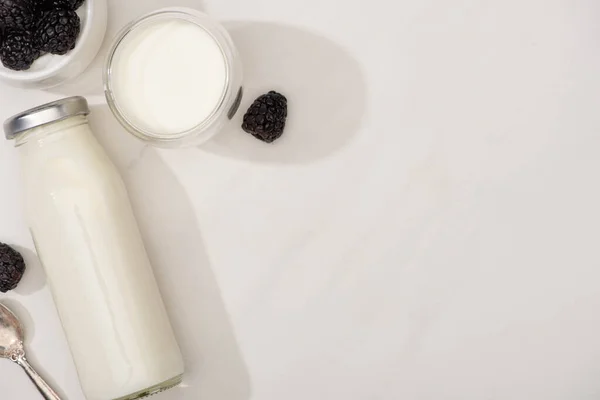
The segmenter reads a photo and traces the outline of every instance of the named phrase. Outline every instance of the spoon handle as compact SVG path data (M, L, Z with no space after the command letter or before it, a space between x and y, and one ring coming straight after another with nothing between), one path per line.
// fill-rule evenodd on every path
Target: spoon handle
M26 359L24 355L21 355L14 361L24 369L28 376L34 384L45 400L61 400L60 398L54 391L42 378L33 368Z

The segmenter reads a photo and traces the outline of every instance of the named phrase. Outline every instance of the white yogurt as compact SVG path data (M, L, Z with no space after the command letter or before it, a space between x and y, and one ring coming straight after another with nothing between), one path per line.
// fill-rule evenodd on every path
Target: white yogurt
M213 36L199 25L182 19L159 19L146 22L130 31L119 45L112 60L111 69L112 94L119 111L128 122L139 130L158 135L176 135L193 129L209 118L223 100L227 82L227 63L222 50Z
M33 129L17 139L22 160L28 222L46 274L79 375L82 388L88 400L112 400L143 391L165 382L178 383L184 370L183 361L155 280L128 197L126 189L118 172L92 134L84 117L73 117L63 121Z

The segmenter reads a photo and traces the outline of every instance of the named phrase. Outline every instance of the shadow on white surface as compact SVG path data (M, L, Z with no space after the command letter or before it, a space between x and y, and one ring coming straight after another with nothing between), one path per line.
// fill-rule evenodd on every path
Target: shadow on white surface
M225 156L262 162L281 163L302 163L323 158L348 144L359 129L366 107L367 90L365 78L359 62L340 46L328 39L296 27L264 22L225 22L225 26L230 33L240 53L244 67L244 97L241 107L231 124L213 139L202 146L201 150ZM265 144L241 130L243 115L255 98L270 90L278 90L288 98L288 120L284 135L272 144Z
M92 106L90 122L96 135L122 173L125 180L157 279L186 363L186 372L183 385L175 389L156 396L155 399L192 400L204 399L225 400L247 400L250 396L250 383L248 373L236 340L233 328L228 315L199 230L194 210L185 190L155 149L146 146L125 131L113 117L107 106Z
M107 0L108 4L108 24L106 34L103 42L98 54L86 71L78 77L55 88L49 89L49 92L71 96L75 94L84 96L97 95L103 94L103 83L102 72L104 63L110 46L117 33L126 25L135 19L143 15L161 8L170 7L187 7L196 9L202 11L204 10L204 0L179 0L175 2L168 0L153 0L133 1Z
M26 269L23 277L16 289L15 287L14 292L23 295L30 295L44 288L46 281L46 277L45 272L36 253L29 249L17 246L13 247L22 254L26 265Z

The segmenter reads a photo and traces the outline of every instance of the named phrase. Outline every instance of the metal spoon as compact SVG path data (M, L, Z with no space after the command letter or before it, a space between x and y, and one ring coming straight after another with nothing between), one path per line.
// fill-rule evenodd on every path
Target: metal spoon
M31 366L26 359L24 347L24 332L22 326L14 314L4 305L0 304L0 358L5 358L10 360L21 366L42 395L47 400L60 400L59 397Z

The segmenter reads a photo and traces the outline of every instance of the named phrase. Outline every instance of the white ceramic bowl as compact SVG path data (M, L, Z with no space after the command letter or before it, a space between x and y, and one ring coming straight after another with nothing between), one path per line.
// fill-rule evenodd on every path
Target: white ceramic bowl
M16 87L45 89L56 86L81 74L88 67L99 51L105 35L107 26L107 0L86 0L77 12L81 20L81 31L74 49L65 55L46 54L35 61L29 70L23 71L15 71L5 68L0 62L0 80Z

